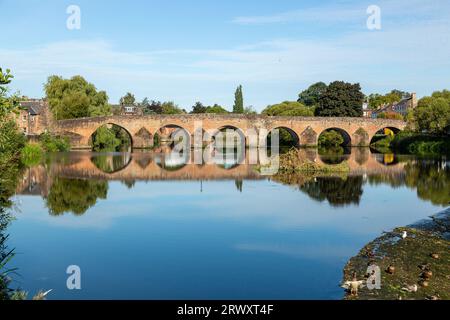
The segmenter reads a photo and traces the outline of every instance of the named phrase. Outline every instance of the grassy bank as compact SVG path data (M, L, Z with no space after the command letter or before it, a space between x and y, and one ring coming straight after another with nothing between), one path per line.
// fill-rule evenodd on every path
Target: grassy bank
M39 142L28 142L22 150L20 159L23 164L30 167L39 164L42 160L45 154L46 153L70 151L70 145L68 139L56 136L47 133L43 133L39 138Z
M390 145L392 149L398 152L403 153L419 155L441 155L443 154L450 155L450 136L437 136L421 134L416 134L405 132L399 134L395 136Z
M390 136L377 138L371 145L372 148L383 153L386 152L395 152L403 154L411 154L421 156L432 155L450 155L450 136L440 136L414 133L410 132L402 132L392 137Z

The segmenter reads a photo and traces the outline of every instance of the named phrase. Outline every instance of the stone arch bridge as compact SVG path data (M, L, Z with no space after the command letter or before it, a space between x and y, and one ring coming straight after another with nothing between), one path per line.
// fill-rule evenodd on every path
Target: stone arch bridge
M278 128L286 128L301 146L314 146L318 144L318 136L327 129L334 129L341 132L349 146L368 146L373 136L380 130L386 128L397 130L403 130L407 123L399 120L339 117L286 117L255 115L244 115L228 114L224 115L212 114L184 114L178 115L121 116L112 116L74 119L57 121L51 130L58 134L70 137L73 149L90 149L90 138L97 129L103 125L114 124L120 126L128 132L132 140L133 148L152 148L155 134L160 133L163 128L181 128L192 138L200 123L202 129L210 134L225 128L231 128L237 130L245 139L247 146L251 140L249 135L256 133L258 139L266 139L268 132Z

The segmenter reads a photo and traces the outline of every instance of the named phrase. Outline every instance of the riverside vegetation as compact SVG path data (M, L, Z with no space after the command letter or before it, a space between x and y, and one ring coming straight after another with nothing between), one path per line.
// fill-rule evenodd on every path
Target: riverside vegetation
M37 157L42 155L39 147L26 144L24 135L20 133L13 118L17 112L19 105L17 96L7 96L8 88L5 86L10 83L14 76L6 69L4 73L0 67L0 300L22 300L27 298L27 292L20 290L14 290L9 287L11 279L9 275L17 270L8 268L8 264L15 255L14 249L9 249L7 245L8 236L5 231L13 219L10 213L11 208L13 204L10 198L13 196L20 174L23 165L21 159L32 163L37 161ZM46 293L40 292L32 298L38 300L45 299Z
M420 99L417 106L414 110L410 111L406 118L408 122L408 128L404 132L379 138L372 142L372 147L380 151L393 151L401 153L420 155L429 155L450 154L450 140L449 136L450 130L450 90L436 91L431 96Z

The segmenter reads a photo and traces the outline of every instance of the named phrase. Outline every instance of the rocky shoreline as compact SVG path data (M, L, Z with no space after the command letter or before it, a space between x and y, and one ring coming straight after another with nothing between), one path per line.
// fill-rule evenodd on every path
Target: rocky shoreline
M348 300L360 299L365 300L377 299L382 300L425 300L450 300L450 208L437 214L408 226L397 228L390 232L386 232L381 236L369 243L354 257L349 260L344 269L343 283L358 283L357 293L351 293L349 288L345 297ZM380 271L380 289L369 289L367 283L373 280L367 272L369 266L378 266Z

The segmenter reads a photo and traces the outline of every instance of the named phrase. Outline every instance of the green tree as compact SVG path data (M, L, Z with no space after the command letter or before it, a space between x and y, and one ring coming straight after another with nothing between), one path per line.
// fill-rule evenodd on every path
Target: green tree
M19 132L17 125L13 118L18 111L19 104L17 96L8 97L7 95L8 89L6 85L10 83L13 77L8 69L5 73L0 67L0 170L4 170L5 166L14 165L10 162L19 158L21 150L25 145L25 138L23 134ZM0 186L0 194L1 192L1 184Z
M144 115L155 114L161 114L163 111L162 107L162 103L160 101L156 101L152 100L152 101L147 104L149 105L143 105L143 111Z
M179 108L174 102L170 101L166 102L163 102L161 105L162 110L162 114L181 114L185 112Z
M44 86L48 102L51 110L56 119L67 119L85 117L110 115L112 109L108 103L108 98L106 92L102 91L98 92L95 86L87 81L81 76L75 76L70 79L64 79L59 76L50 76Z
M123 105L131 105L135 104L136 100L135 96L132 93L128 92L124 96L120 98L120 104Z
M206 112L207 113L220 114L224 114L229 113L226 109L221 106L217 104L212 105L214 106L208 106Z
M304 116L306 117L310 116L314 116L314 109L306 106L299 102L295 101L285 101L279 104L270 105L263 110L262 114L270 116Z
M16 112L17 112L19 106L19 102L17 96L7 97L8 88L6 85L11 83L11 82L14 77L8 68L4 73L1 67L0 69L0 117L4 117Z
M252 106L248 106L244 108L244 112L242 113L249 115L255 115L259 113L254 109L254 107Z
M309 88L303 91L299 94L299 97L298 102L299 102L307 106L317 106L320 96L324 93L327 88L327 85L323 82L317 82L309 87Z
M414 110L412 119L415 123L415 127L419 130L435 134L444 134L446 129L450 124L450 90L444 90L441 92L434 92L431 97L425 97L419 100L418 105Z
M363 113L362 110L362 106L364 99L364 95L361 91L361 88L359 84L352 84L341 81L336 81L331 83L319 98L319 103L315 111L316 116L329 117L362 117Z
M191 113L196 114L206 113L207 109L201 102L196 102L192 109Z
M102 126L93 134L92 138L93 150L96 151L115 151L121 144L121 139L117 138L115 132L111 129L106 126Z
M242 85L239 85L236 90L235 93L235 98L233 108L233 113L241 114L244 113L244 105L243 96Z
M148 98L146 96L139 105L139 106L142 110L144 114L146 114L146 110L148 110L150 106L150 102Z
M340 146L344 143L344 139L340 133L334 130L327 130L320 135L319 138L318 143L319 141L319 146L324 147L335 147Z

